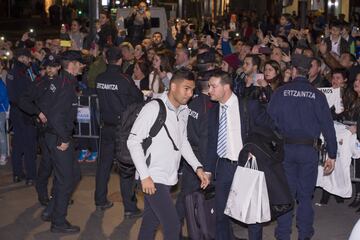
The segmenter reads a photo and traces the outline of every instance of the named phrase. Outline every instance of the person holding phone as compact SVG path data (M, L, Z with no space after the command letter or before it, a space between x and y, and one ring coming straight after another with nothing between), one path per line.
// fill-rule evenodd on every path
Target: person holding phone
M146 31L151 28L150 16L150 12L147 8L147 5L145 1L140 1L138 5L134 6L133 10L127 18L125 18L125 28L126 28L128 32L127 41L131 42L134 46L141 43L145 36Z
M252 54L247 54L244 60L243 69L243 77L240 84L241 85L235 93L236 94L240 97L248 99L257 100L255 99L260 100L261 92L261 88L264 84L260 82L264 81L264 74L260 73L259 70L261 62L261 60L258 55Z
M166 50L163 50L156 53L152 61L153 69L149 76L149 89L153 91L151 92L157 93L161 93L168 89L169 87L170 80L172 77L172 70L173 72L172 66L175 64L172 64L172 57L169 55L173 53Z

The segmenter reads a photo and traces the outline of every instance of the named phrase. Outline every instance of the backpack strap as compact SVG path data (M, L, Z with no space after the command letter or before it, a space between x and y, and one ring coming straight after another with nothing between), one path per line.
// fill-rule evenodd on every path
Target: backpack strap
M179 151L172 137L171 136L169 131L165 123L167 114L166 111L166 107L163 101L159 99L152 99L158 102L160 108L159 113L155 121L155 122L151 128L149 133L149 137L152 138L156 136L158 134L162 127L164 127L167 134L172 143L173 147L175 151Z

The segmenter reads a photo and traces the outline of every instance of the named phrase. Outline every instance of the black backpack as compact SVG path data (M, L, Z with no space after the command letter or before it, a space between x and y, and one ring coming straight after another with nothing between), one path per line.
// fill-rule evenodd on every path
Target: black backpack
M148 102L141 102L132 104L124 111L119 119L118 123L116 127L115 152L115 159L118 163L119 173L124 177L132 177L135 172L135 167L129 151L127 145L127 141L134 123L139 114L142 109ZM170 135L168 130L165 124L166 116L166 109L165 105L163 101L159 99L154 99L150 101L156 101L159 103L160 109L157 117L154 123L149 132L149 137L145 138L142 143L142 146L145 154L152 142L152 138L158 134L162 127L164 127L166 131L168 136L172 143L175 150L178 151L178 150L173 140ZM149 160L147 158L147 163Z

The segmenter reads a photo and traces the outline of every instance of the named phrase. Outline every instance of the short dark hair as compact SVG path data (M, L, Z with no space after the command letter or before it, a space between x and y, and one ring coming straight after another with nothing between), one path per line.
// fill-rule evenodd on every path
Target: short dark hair
M343 26L342 25L340 21L336 20L334 22L333 20L330 24L330 28L335 27L341 29L342 29Z
M217 70L216 72L215 70L211 77L220 78L220 83L223 85L229 84L232 89L233 83L232 79L230 75L230 74L221 70Z
M295 67L297 71L297 75L302 76L307 76L309 72L309 69L308 69L301 67L297 67L293 66L294 69Z
M173 73L173 75L169 84L177 82L176 83L186 80L193 81L195 82L195 76L193 72L185 68L181 68L179 69Z
M322 63L320 59L316 57L313 57L311 61L315 61L319 67L320 67Z
M261 60L259 56L254 54L248 54L244 57L247 58L251 58L252 64L257 66L259 70L261 64Z
M156 35L154 34L159 34L163 40L163 36L161 32L154 32L152 36Z
M336 68L332 71L331 76L333 76L335 74L341 74L344 79L347 79L348 77L348 71L344 68Z

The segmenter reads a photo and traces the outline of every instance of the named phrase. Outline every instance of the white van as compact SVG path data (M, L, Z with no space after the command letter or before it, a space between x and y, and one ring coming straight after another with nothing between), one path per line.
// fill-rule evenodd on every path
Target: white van
M150 7L149 10L150 10L151 20L151 29L150 33L151 35L156 32L161 32L163 36L163 39L165 39L167 35L168 26L168 22L166 13L165 8L159 7ZM116 25L118 29L124 29L124 19L132 12L132 8L118 8L116 16Z

